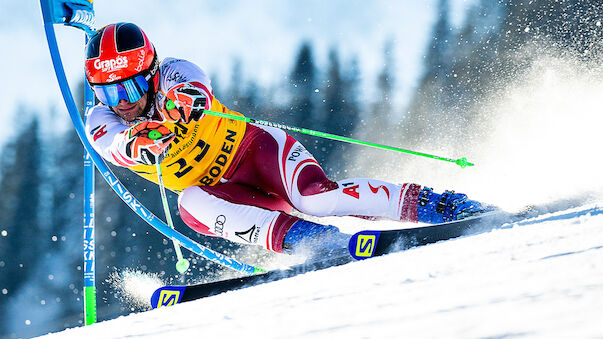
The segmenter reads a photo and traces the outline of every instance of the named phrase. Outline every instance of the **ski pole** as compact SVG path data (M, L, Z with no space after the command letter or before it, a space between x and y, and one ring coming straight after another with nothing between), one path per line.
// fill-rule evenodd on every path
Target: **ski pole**
M166 218L167 223L170 228L174 229L173 222L169 208L167 197L164 184L162 178L162 173L159 161L156 163L157 177L161 195L162 202ZM187 259L183 258L182 252L178 242L176 240L172 240L178 260L176 266L177 271L182 274L189 269L190 263ZM155 130L151 130L148 135L149 139L156 140L162 137L161 133Z
M323 132L290 126L272 122L235 115L223 112L219 112L208 110L204 110L204 113L225 118L263 125L282 129L328 139L366 146L376 148L388 150L410 154L453 163L457 164L462 168L469 166L474 166L474 164L468 161L466 157L462 157L458 159L454 159L418 152L391 146L383 145L354 139L347 137L332 134ZM173 109L177 106L169 99L166 105L166 109Z

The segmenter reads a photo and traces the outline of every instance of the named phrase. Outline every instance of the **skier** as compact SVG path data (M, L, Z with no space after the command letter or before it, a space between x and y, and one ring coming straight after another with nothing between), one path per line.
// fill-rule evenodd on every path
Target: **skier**
M337 227L318 224L287 214L294 209L312 216L357 216L367 218L386 218L408 222L438 223L461 219L484 211L489 207L450 190L440 194L414 183L397 184L371 179L357 178L333 181L328 178L311 153L292 137L280 129L204 114L204 110L219 111L241 116L238 112L231 111L214 96L210 80L203 70L189 61L169 57L160 61L154 47L144 32L133 23L115 23L100 29L87 43L85 67L86 78L101 103L89 111L86 123L87 136L95 149L106 160L116 165L126 167L144 178L156 182L157 174L155 164L160 162L165 187L179 194L178 205L182 220L194 230L205 235L222 237L234 242L259 245L273 252L298 253L309 246L313 251L346 248L349 235L339 232ZM149 138L151 132L160 138Z

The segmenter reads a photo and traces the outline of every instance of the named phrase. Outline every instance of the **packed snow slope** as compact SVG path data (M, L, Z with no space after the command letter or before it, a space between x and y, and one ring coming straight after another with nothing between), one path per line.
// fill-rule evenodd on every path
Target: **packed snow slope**
M345 265L174 306L162 308L49 335L49 338L101 338L147 337L151 338L232 337L292 338L306 337L345 338L455 337L460 338L509 337L551 337L578 338L603 337L601 314L603 307L603 201L598 201L523 221L488 233L450 240L381 257Z

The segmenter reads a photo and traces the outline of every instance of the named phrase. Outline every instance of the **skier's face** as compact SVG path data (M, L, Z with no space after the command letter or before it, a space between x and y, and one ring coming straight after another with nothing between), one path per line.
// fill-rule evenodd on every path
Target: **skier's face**
M112 108L115 113L125 120L129 122L133 121L133 120L142 115L143 111L147 103L148 93L147 91L137 102L131 103L124 99L120 100L117 106L113 107Z

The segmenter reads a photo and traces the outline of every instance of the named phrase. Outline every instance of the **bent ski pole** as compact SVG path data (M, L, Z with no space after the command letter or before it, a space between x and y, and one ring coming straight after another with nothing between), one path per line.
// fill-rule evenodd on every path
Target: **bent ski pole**
M347 137L332 134L328 133L285 125L277 123L230 114L228 113L204 110L204 113L225 118L263 125L301 133L318 137L360 145L399 152L415 155L448 162L454 163L458 165L462 168L469 166L474 166L474 164L468 161L466 157L462 157L458 159L454 159L418 152L391 146L383 145L354 139ZM171 109L175 108L175 104L170 100L166 104L166 109Z
M162 202L166 218L167 223L170 228L174 229L172 217L170 212L164 185L162 177L162 173L161 169L160 162L156 162L156 166L158 183L161 195ZM176 240L172 240L177 257L178 260L176 264L176 268L179 273L182 274L188 270L190 263L187 259L183 258L183 255L179 244ZM148 134L149 139L154 140L159 139L163 135L159 132L154 130Z

